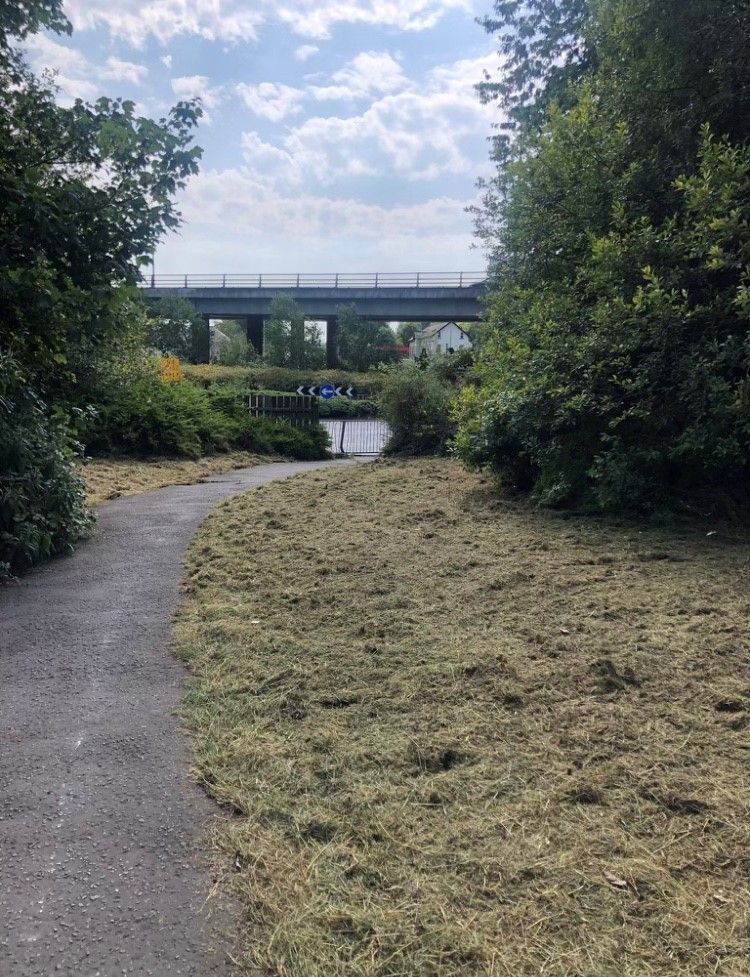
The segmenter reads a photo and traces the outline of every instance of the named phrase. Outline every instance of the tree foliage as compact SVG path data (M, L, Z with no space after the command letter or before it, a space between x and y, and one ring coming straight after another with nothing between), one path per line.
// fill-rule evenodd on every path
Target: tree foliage
M464 389L459 410L458 450L469 463L493 467L509 486L532 491L540 502L615 508L638 506L645 509L746 494L750 448L747 381L750 349L748 318L750 195L750 64L745 53L750 31L750 3L738 0L529 0L523 3L496 3L496 16L485 25L498 32L510 67L503 82L483 94L500 100L511 128L495 145L497 175L487 184L477 227L490 248L493 281L478 367L480 385Z
M391 433L386 449L386 454L415 455L434 455L446 453L449 440L455 432L455 426L450 414L450 402L456 391L434 368L434 363L427 364L424 369L412 361L406 361L391 367L386 373L384 385L378 399L379 411L390 427Z
M337 308L339 332L339 348L341 361L345 368L364 372L381 363L394 362L399 357L395 349L396 338L387 324L361 318L357 313L353 305L342 305Z
M28 376L49 391L65 394L74 382L76 369L126 328L126 314L129 310L127 287L134 285L162 235L179 224L173 197L197 167L200 150L190 144L201 109L193 103L179 103L159 122L137 116L133 102L101 97L93 106L78 100L70 109L57 106L53 87L31 74L16 50L6 45L19 18L12 5L4 5L0 49L0 232L0 332L5 346ZM51 2L22 4L22 32L33 30L42 22L60 30L59 5Z
M134 285L160 237L179 223L173 195L196 170L200 150L192 145L192 131L201 113L198 104L180 102L160 121L137 117L133 102L102 98L92 105L79 100L69 109L57 105L52 81L32 75L16 44L38 29L71 32L58 0L0 0L0 358L2 365L0 407L0 574L67 548L85 524L83 487L73 468L75 444L71 436L81 409L140 363L145 323Z
M294 369L313 369L323 364L325 357L320 331L316 323L306 320L303 311L291 296L281 294L274 299L271 305L270 316L265 322L264 339L264 358L269 365Z
M203 319L192 304L186 300L178 297L170 296L144 302L146 342L148 346L166 355L173 355L185 361L198 362L200 335L205 326Z
M39 396L25 382L18 366L7 354L0 352L0 582L39 560L65 551L89 526L89 516L86 509L83 483L72 462L81 447L71 438L66 416L59 412L51 412Z

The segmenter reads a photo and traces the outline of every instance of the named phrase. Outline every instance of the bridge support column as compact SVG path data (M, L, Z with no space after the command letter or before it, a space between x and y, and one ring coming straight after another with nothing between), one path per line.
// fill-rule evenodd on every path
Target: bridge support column
M246 328L247 340L254 348L260 357L263 355L264 339L264 316L252 315L246 318Z
M333 369L339 365L339 327L338 318L334 317L326 319L326 366Z
M201 318L201 324L193 327L192 332L192 352L191 361L197 364L210 362L210 316L204 314Z

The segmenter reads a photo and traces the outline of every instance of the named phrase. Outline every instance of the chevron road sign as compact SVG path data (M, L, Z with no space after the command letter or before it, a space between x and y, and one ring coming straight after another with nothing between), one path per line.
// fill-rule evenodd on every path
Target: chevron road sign
M304 395L326 399L330 399L336 396L345 396L351 399L355 398L355 389L351 386L347 387L345 390L343 386L335 386L331 382L321 385L315 385L307 387L301 384L297 389L297 394Z

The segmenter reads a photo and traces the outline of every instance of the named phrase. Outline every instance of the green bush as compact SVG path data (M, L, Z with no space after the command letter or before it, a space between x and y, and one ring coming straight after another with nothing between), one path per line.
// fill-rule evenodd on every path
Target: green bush
M80 436L90 454L174 455L195 458L207 453L235 448L308 460L327 457L327 438L323 428L293 428L289 424L251 417L241 386L218 383L207 390L188 382L164 383L149 375L121 389L113 390L106 402L97 405L94 412L81 423Z
M395 366L387 372L385 384L379 399L380 412L391 428L391 436L385 450L387 454L427 455L444 453L455 429L450 413L450 405L454 392L453 388L441 380L432 369L423 369L410 361Z
M375 417L378 413L378 402L373 400L356 400L345 397L334 397L329 400L319 399L319 417L324 418L356 418Z
M295 427L287 422L248 417L243 424L237 446L261 453L277 454L299 460L318 460L330 457L328 436L326 431L320 426L308 428Z
M282 367L262 366L235 367L210 364L184 367L185 378L207 389L216 384L240 385L247 391L269 390L291 393L296 392L299 386L321 385L330 382L345 389L352 385L359 397L374 399L383 387L385 373L379 370L366 373L360 373L337 370L294 370Z
M481 363L482 389L465 388L460 401L457 449L470 465L492 467L509 487L531 491L540 504L651 511L677 506L730 509L748 502L750 479L750 232L750 149L733 148L706 133L696 174L677 180L678 209L660 224L619 211L609 232L591 241L589 253L581 263L574 293L552 287L498 294L491 301L491 317L496 330Z
M219 384L211 387L204 393L212 410L220 414L229 424L231 446L261 453L278 454L300 460L313 460L327 457L328 436L322 427L306 428L295 427L285 422L253 417L249 413L247 400L248 396L240 384Z
M0 582L40 560L72 549L72 544L87 530L91 520L85 504L85 485L76 470L75 459L78 448L63 418L50 413L43 401L29 389L9 358L0 356Z
M147 377L114 392L106 402L96 405L94 418L82 427L81 436L90 454L127 453L141 455L174 455L195 458L211 450L227 451L232 441L232 425L224 414L214 408L206 393L188 382L164 383L153 377Z

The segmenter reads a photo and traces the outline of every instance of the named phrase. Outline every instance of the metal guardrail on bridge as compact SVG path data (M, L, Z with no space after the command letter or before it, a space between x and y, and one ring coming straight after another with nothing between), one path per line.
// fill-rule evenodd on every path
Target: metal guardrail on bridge
M397 273L335 273L313 274L309 273L281 274L175 274L153 275L143 279L141 286L148 288L221 288L234 287L278 289L283 288L410 288L452 287L459 288L475 286L484 282L487 276L485 272L467 272L445 273L427 272Z

